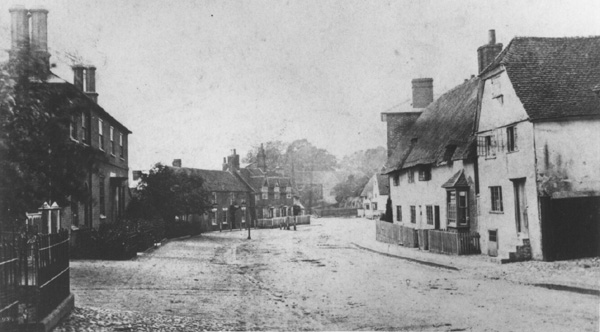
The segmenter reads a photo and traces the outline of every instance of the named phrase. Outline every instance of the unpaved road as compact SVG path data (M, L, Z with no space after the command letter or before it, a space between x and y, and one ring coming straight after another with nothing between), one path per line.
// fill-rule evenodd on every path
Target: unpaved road
M557 291L484 278L477 274L431 267L397 259L357 248L352 243L354 238L366 233L374 226L373 222L359 219L316 219L311 226L299 226L298 231L270 230L252 230L252 240L246 240L247 233L238 231L206 234L198 237L170 242L154 252L132 261L75 261L71 263L72 289L76 297L76 306L135 312L141 315L173 315L201 321L212 329L255 330L369 330L448 331L598 331L598 296Z

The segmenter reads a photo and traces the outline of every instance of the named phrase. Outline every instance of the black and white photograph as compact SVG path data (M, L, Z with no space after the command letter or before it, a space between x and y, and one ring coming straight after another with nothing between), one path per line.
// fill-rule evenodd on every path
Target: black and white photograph
M0 6L0 332L157 331L600 331L600 0L528 0L3 0Z

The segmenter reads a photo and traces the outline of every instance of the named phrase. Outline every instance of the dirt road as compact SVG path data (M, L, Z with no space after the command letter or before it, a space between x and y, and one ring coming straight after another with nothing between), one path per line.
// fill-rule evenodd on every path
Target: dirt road
M372 221L357 219L316 219L311 226L299 226L298 231L270 230L252 230L252 240L246 240L247 233L238 231L206 234L198 237L170 242L154 252L132 261L72 261L72 288L80 315L62 323L58 331L74 330L72 324L85 324L85 307L97 308L95 321L101 321L102 330L122 330L123 324L144 330L153 330L142 322L151 317L178 318L180 323L159 325L171 330L361 330L474 331L598 331L598 296L562 292L486 278L480 274L426 266L363 250L352 244L356 237L364 235L374 226ZM108 313L120 321L111 325L104 316Z

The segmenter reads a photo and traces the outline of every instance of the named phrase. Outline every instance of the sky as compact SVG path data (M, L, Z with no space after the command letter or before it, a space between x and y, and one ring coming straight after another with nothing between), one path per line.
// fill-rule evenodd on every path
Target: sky
M350 0L229 1L225 0L186 1L146 0L72 0L39 1L17 0L0 3L0 49L10 49L10 6L18 4L31 8L40 5L48 10L48 42L55 73L72 83L71 65L79 63L97 66L96 86L99 104L133 132L129 141L129 169L148 169L156 162L170 163L175 158L183 159L183 166L213 169L220 169L223 158L235 148L243 157L252 146L272 140L290 141L305 138L318 147L326 149L340 158L355 151L386 145L386 128L379 115L397 104L410 104L412 78L429 77L434 78L434 94L438 96L477 72L477 47L488 43L488 30L495 29L497 41L506 45L516 36L562 37L600 35L600 1L508 0L483 1L477 0L354 1ZM0 60L6 59L8 54L0 54Z

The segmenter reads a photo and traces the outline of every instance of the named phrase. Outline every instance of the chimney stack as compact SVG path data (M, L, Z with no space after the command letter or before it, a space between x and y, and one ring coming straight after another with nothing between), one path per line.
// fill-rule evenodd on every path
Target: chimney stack
M29 25L28 10L22 6L18 5L10 8L9 11L11 15L11 51L16 52L24 50L28 48L29 44Z
M140 170L136 170L132 171L133 182L134 181L136 181L140 179L142 175L142 171Z
M85 94L97 103L98 99L98 94L96 93L95 84L95 74L96 68L93 66L91 66L86 68L85 73Z
M36 64L38 67L39 72L43 72L48 73L50 66L49 61L50 55L48 52L47 22L48 10L41 8L34 8L29 11L31 18L31 41L30 41L32 57L36 60Z
M263 144L261 142L261 145L259 151L257 155L257 168L261 169L264 173L265 172L267 171L266 156L266 155Z
M84 67L81 65L74 65L72 67L74 74L74 78L73 83L75 87L82 91L84 90Z
M496 57L502 50L503 45L500 43L496 43L496 39L495 30L491 29L488 33L488 44L481 46L477 49L478 55L478 68L480 73L492 63Z
M173 168L174 167L178 167L178 168L182 167L182 160L180 159L174 159L172 163Z
M413 108L424 108L428 106L433 100L433 78L418 78L412 80L412 88L413 104Z

